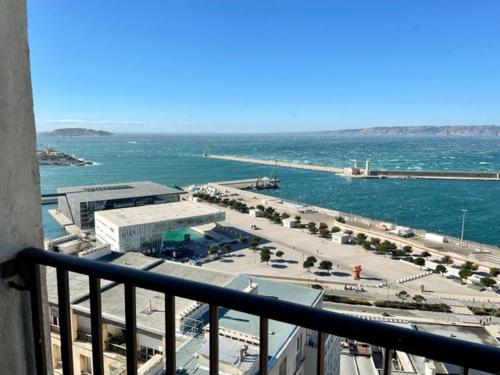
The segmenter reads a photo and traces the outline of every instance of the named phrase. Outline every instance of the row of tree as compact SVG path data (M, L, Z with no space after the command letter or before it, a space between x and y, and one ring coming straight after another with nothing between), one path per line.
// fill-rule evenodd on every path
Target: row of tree
M222 198L208 194L202 193L196 193L192 196L198 198L209 203L218 204L224 207L228 207L232 209L236 210L242 213L248 213L249 209L246 203L235 199Z

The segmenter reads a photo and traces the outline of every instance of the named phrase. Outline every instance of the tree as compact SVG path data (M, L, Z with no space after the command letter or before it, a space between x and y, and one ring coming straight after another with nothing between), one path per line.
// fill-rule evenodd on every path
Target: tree
M436 272L441 274L444 275L444 273L447 273L447 269L444 265L440 264L436 266L435 270Z
M319 233L320 237L326 238L330 238L331 237L330 234L330 230L329 232L328 228L320 228Z
M415 295L414 297L413 295L413 300L417 303L419 304L427 300L426 299L426 298L421 295Z
M231 245L229 244L224 244L223 247L224 252L227 253L231 251L232 249Z
M421 256L427 258L431 256L431 254L427 251L423 251L421 254Z
M314 262L313 262L309 260L305 260L303 263L303 268L309 269L308 270L308 272L310 272L310 268L314 266Z
M268 263L271 257L271 256L270 252L262 251L260 253L261 263L264 262Z
M412 252L412 246L407 245L403 247L402 249L406 254L407 252L407 254Z
M256 206L257 209L261 211L265 211L266 208L262 205L260 204Z
M255 237L254 240L253 238L250 244L250 246L252 249L256 249L258 245L258 241Z
M316 223L312 222L309 222L308 224L309 232L312 234L316 234L318 232L318 228L316 227Z
M462 264L461 269L470 269L472 271L476 271L478 269L478 265L469 261L466 261L466 262Z
M341 231L341 229L337 226L333 226L331 230L332 233L336 233Z
M345 232L344 233L348 235L352 235L353 233L353 231L348 229L343 231Z
M417 265L421 267L425 266L425 259L423 258L417 258L412 262Z
M279 258L282 258L284 254L284 252L282 251L278 251L274 254Z
M301 222L301 216L297 216L299 215L295 216L295 220L299 223Z
M405 291L401 291L395 295L402 300L403 301L404 301L411 296Z
M208 252L211 255L216 255L218 251L218 247L216 246L210 246Z
M319 265L319 269L328 271L329 274L333 266L333 263L330 261L326 260L322 260Z
M500 275L500 268L492 267L491 269L490 267L490 271L489 273L491 277L498 277L496 276Z
M488 288L489 288L496 284L496 280L493 279L489 277L484 277L480 279L480 283L484 286Z
M328 229L328 225L326 223L322 222L319 224L319 228L320 230L323 229Z
M365 250L371 250L371 243L367 241L364 241L362 245Z
M441 262L445 263L446 264L453 264L453 260L452 259L449 255L446 255L441 258Z
M356 237L356 241L357 245L361 245L366 241L367 237L364 233L358 233Z
M376 237L372 237L370 241L372 245L376 247L379 243L380 245L381 240L380 239Z
M287 213L282 213L281 216L282 219L285 219L290 218L290 215Z
M313 256L309 256L305 259L308 261L311 261L314 265L317 261L317 259Z
M243 244L248 242L248 238L244 236L240 236L239 238L239 242Z
M471 270L467 268L463 268L465 269L460 269L459 274L460 278L461 278L466 281L468 277L472 276L473 274L472 270Z

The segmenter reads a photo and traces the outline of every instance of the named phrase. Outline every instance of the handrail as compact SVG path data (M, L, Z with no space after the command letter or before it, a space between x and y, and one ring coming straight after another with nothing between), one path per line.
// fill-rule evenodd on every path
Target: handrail
M488 372L497 372L500 368L500 348L418 331L367 320L264 296L244 293L240 291L160 274L149 271L139 270L124 266L96 261L33 248L28 248L19 252L18 259L30 265L42 265L88 275L95 279L107 279L130 286L147 289L169 295L194 300L259 316L264 319L271 319L315 330L319 332L357 340L393 350L397 350L428 358Z

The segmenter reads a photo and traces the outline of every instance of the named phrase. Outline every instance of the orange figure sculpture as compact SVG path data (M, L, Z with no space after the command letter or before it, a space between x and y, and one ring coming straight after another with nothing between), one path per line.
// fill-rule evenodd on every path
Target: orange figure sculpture
M360 278L360 274L362 270L362 269L361 265L356 265L353 270L353 275L355 280L359 280Z

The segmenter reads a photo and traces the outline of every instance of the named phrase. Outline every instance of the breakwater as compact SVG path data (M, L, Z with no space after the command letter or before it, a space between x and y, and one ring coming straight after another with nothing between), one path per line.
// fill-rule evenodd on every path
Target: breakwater
M356 178L396 178L419 179L445 179L468 180L485 180L500 181L500 172L473 172L451 171L428 171L406 170L370 170L368 175L361 171L360 174L346 174L344 168L318 165L293 163L289 162L266 160L262 159L248 158L225 155L209 154L205 153L203 157L239 162L273 166L318 171L332 173L337 175Z
M222 155L210 154L205 153L204 157L224 160L255 164L266 165L290 168L312 170L332 173L337 174L343 173L343 168L304 164L293 163L289 162L277 161L249 158L238 157L226 155Z

